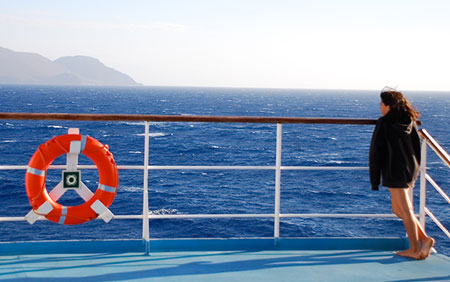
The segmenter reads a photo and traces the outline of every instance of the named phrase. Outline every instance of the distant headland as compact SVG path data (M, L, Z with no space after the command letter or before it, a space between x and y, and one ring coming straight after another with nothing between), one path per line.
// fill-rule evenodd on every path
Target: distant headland
M118 71L105 65L95 58L86 56L72 56L62 57L54 61L48 59L41 55L34 53L16 52L12 50L0 47L0 84L27 84L50 85L83 85L106 86L138 86L142 85L126 74Z

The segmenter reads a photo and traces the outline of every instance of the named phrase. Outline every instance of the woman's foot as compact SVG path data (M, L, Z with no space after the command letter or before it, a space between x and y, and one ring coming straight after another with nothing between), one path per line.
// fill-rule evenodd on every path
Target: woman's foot
M433 238L429 237L424 240L423 241L419 252L420 256L420 259L425 259L429 257L431 250L435 243L435 241Z
M406 257L418 260L422 259L421 256L421 249L420 249L416 251L409 249L405 250L396 252L397 255L404 257Z

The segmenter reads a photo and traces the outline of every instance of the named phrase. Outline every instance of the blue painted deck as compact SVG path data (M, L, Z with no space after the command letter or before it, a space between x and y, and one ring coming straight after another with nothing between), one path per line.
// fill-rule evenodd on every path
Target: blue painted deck
M259 239L151 240L151 255L145 255L146 244L140 240L118 241L83 241L8 243L0 243L0 281L215 281L385 281L450 281L450 258L434 253L427 260L417 261L396 256L392 251L404 247L406 243L405 238L377 239L303 238L301 239Z

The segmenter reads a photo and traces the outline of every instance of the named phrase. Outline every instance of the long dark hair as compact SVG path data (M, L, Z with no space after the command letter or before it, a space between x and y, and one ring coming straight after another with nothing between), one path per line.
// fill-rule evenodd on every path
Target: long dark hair
M413 121L417 121L420 114L410 103L404 96L401 92L389 87L385 87L381 92L380 97L382 101L385 105L390 107L389 115L393 116L396 120L403 120L408 117Z

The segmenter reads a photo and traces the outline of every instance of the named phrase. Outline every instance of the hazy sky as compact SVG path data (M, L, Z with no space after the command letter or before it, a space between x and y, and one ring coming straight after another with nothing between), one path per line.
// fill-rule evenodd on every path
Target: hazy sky
M378 0L331 1L321 0L266 0L165 0L157 1L122 0L86 1L0 0L0 46L17 51L38 53L52 60L67 55L84 55L98 58L105 64L130 75L137 81L146 85L300 88L379 89L388 84L401 90L450 90L450 1Z

